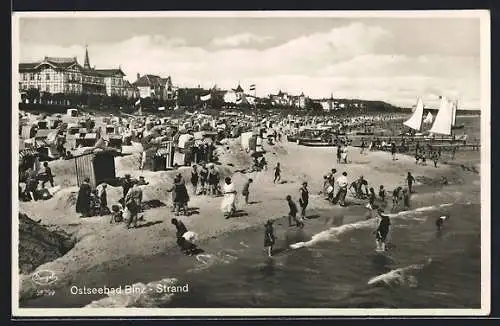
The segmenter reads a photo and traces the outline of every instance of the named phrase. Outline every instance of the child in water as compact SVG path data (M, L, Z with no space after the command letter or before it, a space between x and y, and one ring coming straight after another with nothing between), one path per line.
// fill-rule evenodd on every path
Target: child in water
M379 190L379 197L382 202L385 202L386 198L385 200L386 193L383 185L380 185Z
M403 201L404 209L406 210L410 208L410 195L408 190L406 189L404 189L403 192Z
M378 226L376 230L375 231L377 251L385 251L386 249L386 245L387 235L388 235L391 222L390 221L389 216L383 214L383 211L380 207L376 210L381 218Z
M270 220L268 220L265 225L265 230L264 245L267 249L268 253L269 258L270 257L272 256L272 252L273 246L275 243L275 238L273 226L272 227L273 222Z

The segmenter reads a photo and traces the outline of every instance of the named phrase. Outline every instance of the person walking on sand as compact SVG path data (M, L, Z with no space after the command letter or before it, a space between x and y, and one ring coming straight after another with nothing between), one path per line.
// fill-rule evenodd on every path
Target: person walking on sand
M385 203L386 199L386 192L383 185L380 185L379 190L379 197L381 201Z
M361 147L360 154L363 155L366 147L366 144L364 138L361 139L361 144L360 149Z
M303 182L302 186L300 189L300 193L299 204L301 208L301 219L306 219L306 209L308 205L309 197L309 191L307 187L308 186L307 182Z
M335 193L335 175L337 172L338 171L334 168L330 170L332 171L331 172L328 177L328 183L329 185L327 189L328 197L329 201L332 202L333 202L334 197Z
M412 187L414 182L415 182L415 178L412 176L411 172L408 172L406 179L408 187L409 192L412 193L414 192Z
M123 200L125 200L125 198L129 190L133 187L133 183L131 179L131 175L129 174L125 174L124 178L122 180L121 184L123 191Z
M44 177L42 183L42 188L45 188L45 183L48 182L50 183L51 187L54 187L54 176L51 169L48 165L48 162L44 162L43 164L44 170Z
M199 194L201 194L206 195L207 193L206 189L206 185L208 177L208 171L206 167L205 163L203 163L199 172L200 177L199 182L200 180L200 190Z
M216 167L212 164L209 168L208 178L209 188L209 194L213 195L213 196L217 195L218 186L219 182L219 176L220 178L218 171L214 168Z
M434 165L434 167L437 168L437 164L439 160L439 155L437 151L435 151L432 153L432 157L431 155Z
M199 176L197 166L195 163L192 167L191 172L191 183L193 187L193 194L196 195L197 195L197 190L198 186Z
M273 223L271 220L268 220L265 225L264 246L267 250L268 254L268 258L272 256L273 247L275 243L275 236L274 232Z
M187 204L190 200L186 185L184 179L183 179L181 174L179 173L176 177L174 184L175 190L174 188L175 194L175 203L176 209L175 214L176 216L182 213L182 215L187 215Z
M376 250L381 252L386 250L386 246L387 236L389 232L390 226L391 224L389 216L383 214L383 212L382 208L378 208L377 210L380 217L381 218L378 226L376 230L374 231L376 239Z
M342 155L342 145L339 143L337 146L337 150L336 154L337 160L337 164L340 164Z
M101 184L97 186L97 194L99 199L100 207L99 212L100 210L100 215L106 215L109 211L107 204L107 184L105 183L101 183Z
M392 160L396 160L396 151L397 151L396 147L396 143L393 141L390 143L391 149Z
M245 183L242 190L242 196L243 196L245 200L245 204L248 205L249 205L249 189L250 185L253 181L252 177L251 179L250 177Z
M280 163L278 162L275 167L274 170L274 178L273 183L275 183L281 181L281 170Z
M90 203L91 191L90 180L89 178L85 178L79 189L76 205L76 211L77 213L81 213L83 215L80 217L89 217L90 213Z
M348 151L347 146L344 146L342 150L342 155L341 153L342 161L345 164L349 163L348 162Z
M338 185L339 188L336 196L334 200L334 204L338 202L340 206L344 207L345 205L345 199L347 194L349 183L348 179L347 178L347 172L343 172L341 176L339 177L337 181Z
M233 216L236 210L235 204L236 196L236 192L234 184L233 185L231 178L227 177L226 177L224 181L223 191L224 197L221 203L221 209L224 214L225 218L227 219Z
M138 216L140 210L142 199L142 190L135 184L129 191L125 199L125 203L126 207L129 212L129 218L126 227L130 230L132 223L134 228L137 228Z

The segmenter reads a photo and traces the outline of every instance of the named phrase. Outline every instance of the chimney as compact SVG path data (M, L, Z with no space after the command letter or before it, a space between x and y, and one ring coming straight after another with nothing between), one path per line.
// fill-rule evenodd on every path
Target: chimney
M140 78L140 73L137 73L137 80L141 79Z

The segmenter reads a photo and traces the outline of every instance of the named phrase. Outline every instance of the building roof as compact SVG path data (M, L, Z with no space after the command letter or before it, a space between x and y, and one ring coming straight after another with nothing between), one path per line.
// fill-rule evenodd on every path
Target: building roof
M102 76L107 77L118 76L116 75L126 76L124 72L119 68L117 69L97 69L93 70L101 74Z
M166 78L160 78L163 85L167 85L170 84L170 85L172 84L171 79L171 77L169 76Z
M36 70L43 65L48 65L55 69L65 70L69 68L74 65L76 65L80 68L82 68L78 63L76 58L68 58L60 57L62 58L52 57L45 57L42 61L31 63L19 63L19 71L23 72L32 71Z
M236 89L233 89L233 91L238 92L243 92L244 91L240 85L239 83Z
M133 84L134 86L139 87L157 86L161 86L163 85L162 80L162 78L156 75L151 75L147 74L147 75L140 76Z

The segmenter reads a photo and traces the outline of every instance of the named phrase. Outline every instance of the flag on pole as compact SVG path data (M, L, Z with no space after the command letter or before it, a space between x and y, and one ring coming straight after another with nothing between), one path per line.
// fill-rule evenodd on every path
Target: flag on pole
M140 102L140 97L135 103L136 106L140 104L141 100Z
M251 84L253 85L250 85L250 91L255 91L255 84Z

